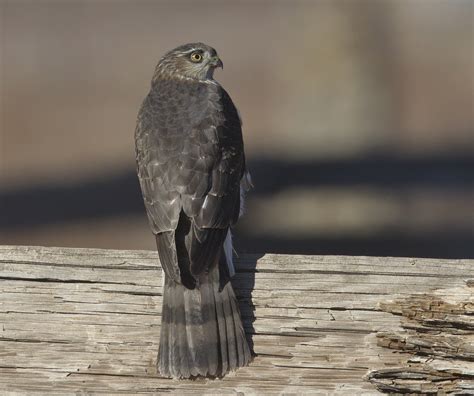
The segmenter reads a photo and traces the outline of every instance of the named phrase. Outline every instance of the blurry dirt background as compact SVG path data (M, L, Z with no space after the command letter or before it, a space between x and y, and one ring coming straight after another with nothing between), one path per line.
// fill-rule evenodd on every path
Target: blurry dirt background
M226 67L215 76L230 93L243 117L246 149L255 186L247 201L247 214L236 229L239 252L319 253L441 257L474 257L474 2L469 0L327 1L88 1L0 0L0 244L11 244L142 249L154 249L154 239L150 234L135 174L133 136L137 110L147 91L155 65L164 52L185 42L201 41L216 47Z

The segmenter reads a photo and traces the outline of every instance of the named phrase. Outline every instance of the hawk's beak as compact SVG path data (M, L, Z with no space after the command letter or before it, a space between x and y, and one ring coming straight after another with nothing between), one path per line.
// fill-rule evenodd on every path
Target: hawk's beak
M210 62L212 66L216 68L219 67L222 69L223 69L223 63L219 57L217 56L215 56L211 58Z

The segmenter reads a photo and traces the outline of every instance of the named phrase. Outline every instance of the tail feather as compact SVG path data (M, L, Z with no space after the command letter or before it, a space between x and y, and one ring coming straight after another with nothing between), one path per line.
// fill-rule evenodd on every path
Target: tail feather
M171 312L170 307L163 304L161 326L161 333L160 340L164 340L160 344L160 352L158 358L158 367L163 368L163 369L167 366L166 363L169 357L169 347L168 343L170 338L169 335L169 331L171 326L169 324L171 320L170 316ZM169 301L170 299L169 294L171 289L165 287L163 293L163 300ZM168 372L162 372L163 375L168 376L171 374Z
M235 332L235 339L240 340L245 340L237 343L238 353L238 366L244 366L250 361L251 357L250 348L249 350L248 346L245 333L241 320L239 320L241 316L240 310L237 303L234 292L231 288L228 293L231 294L230 300L232 308L233 315L232 316L234 324Z
M229 370L235 370L237 363L237 358L236 343L233 318L231 304L228 292L228 288L224 288L223 291L222 302L224 313L224 317L218 317L218 322L224 322L225 326L225 330L227 338L227 346L228 356Z
M158 367L161 374L168 377L181 378L188 378L192 376L221 376L239 367L247 365L251 356L243 328L235 295L229 281L223 288L219 287L219 275L217 266L209 273L201 276L198 286L194 289L189 289L182 285L166 279L163 297L163 306Z
M179 359L177 361L180 366L181 372L183 377L190 377L190 370L189 366L190 364L189 349L187 339L186 330L185 316L184 293L179 293L179 290L175 289L175 298L177 303L175 307L176 333L177 344L179 349Z
M227 344L228 340L226 332L226 324L224 318L225 318L225 314L223 306L223 302L219 299L215 299L215 292L214 294L214 299L218 330L219 342L219 350L221 365L220 370L225 373L228 369L228 363Z
M190 362L190 376L205 375L201 368L205 366L203 361L207 361L199 349L199 346L203 344L204 339L203 334L202 327L196 325L198 322L201 314L200 303L200 296L192 290L186 289L184 291L185 316L186 324L186 338Z
M180 358L178 341L177 336L177 330L178 332L176 313L177 309L176 293L176 289L172 287L170 295L171 299L171 305L170 313L171 311L170 319L169 342L168 340L169 350L169 358L176 361L169 367L170 372L173 377L179 375L178 368L180 369L180 362L176 360Z
M215 376L217 373L219 360L218 353L218 348L216 348L216 341L218 336L218 332L216 324L214 304L212 302L214 298L213 295L212 286L207 279L200 285L202 316L202 323L204 334L204 341L200 348L201 350L207 358L207 371L206 375Z

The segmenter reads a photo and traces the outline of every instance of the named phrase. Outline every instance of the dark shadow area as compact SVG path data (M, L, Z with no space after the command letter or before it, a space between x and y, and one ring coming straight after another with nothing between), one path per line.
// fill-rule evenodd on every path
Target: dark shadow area
M137 177L133 170L126 173L112 176L106 175L92 180L70 184L35 187L30 189L26 188L5 192L0 192L0 229L8 230L14 227L27 227L68 222L87 219L97 219L120 215L145 213Z
M364 185L376 188L395 187L439 188L462 189L474 187L474 156L467 155L428 157L395 157L387 155L376 156L355 160L317 161L306 162L266 160L266 159L250 161L249 167L256 187L251 194L273 194L292 187L339 186Z
M401 188L414 187L427 190L434 189L460 193L474 189L474 158L471 154L415 158L380 156L356 160L324 161L283 161L272 159L253 159L248 162L255 186L248 198L268 196L290 188L332 186L346 187L355 186L366 186L372 188ZM97 219L130 214L144 215L144 208L135 171L131 170L125 173L114 176L105 175L96 179L69 185L55 185L21 189L0 192L0 231L4 231L91 219ZM474 257L473 229L440 229L436 234L408 236L392 230L383 230L377 237L366 239L355 236L297 238L291 237L251 237L241 234L240 245L246 251L258 251L286 253L374 255L434 257Z
M320 236L301 238L270 236L247 236L236 231L235 243L237 251L244 253L249 252L262 251L262 246L270 246L266 253L287 254L300 254L376 256L413 257L436 258L474 258L474 236L471 228L461 231L441 230L437 233L409 236L398 233L383 232L373 237L361 237L353 236L329 238Z

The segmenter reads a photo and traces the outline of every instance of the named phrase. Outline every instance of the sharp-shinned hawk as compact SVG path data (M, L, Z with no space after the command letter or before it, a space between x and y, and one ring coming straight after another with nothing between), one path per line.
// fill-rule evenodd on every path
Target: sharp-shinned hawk
M230 227L238 220L243 203L243 192L251 181L246 170L240 117L229 95L213 77L214 68L223 67L215 49L201 43L193 43L178 47L162 57L155 70L150 90L139 111L135 136L138 175L150 225L155 236L161 264L164 271L163 303L158 368L162 375L177 378L187 378L193 376L222 376L229 371L248 364L251 356L241 320L237 301L229 279L234 275Z

